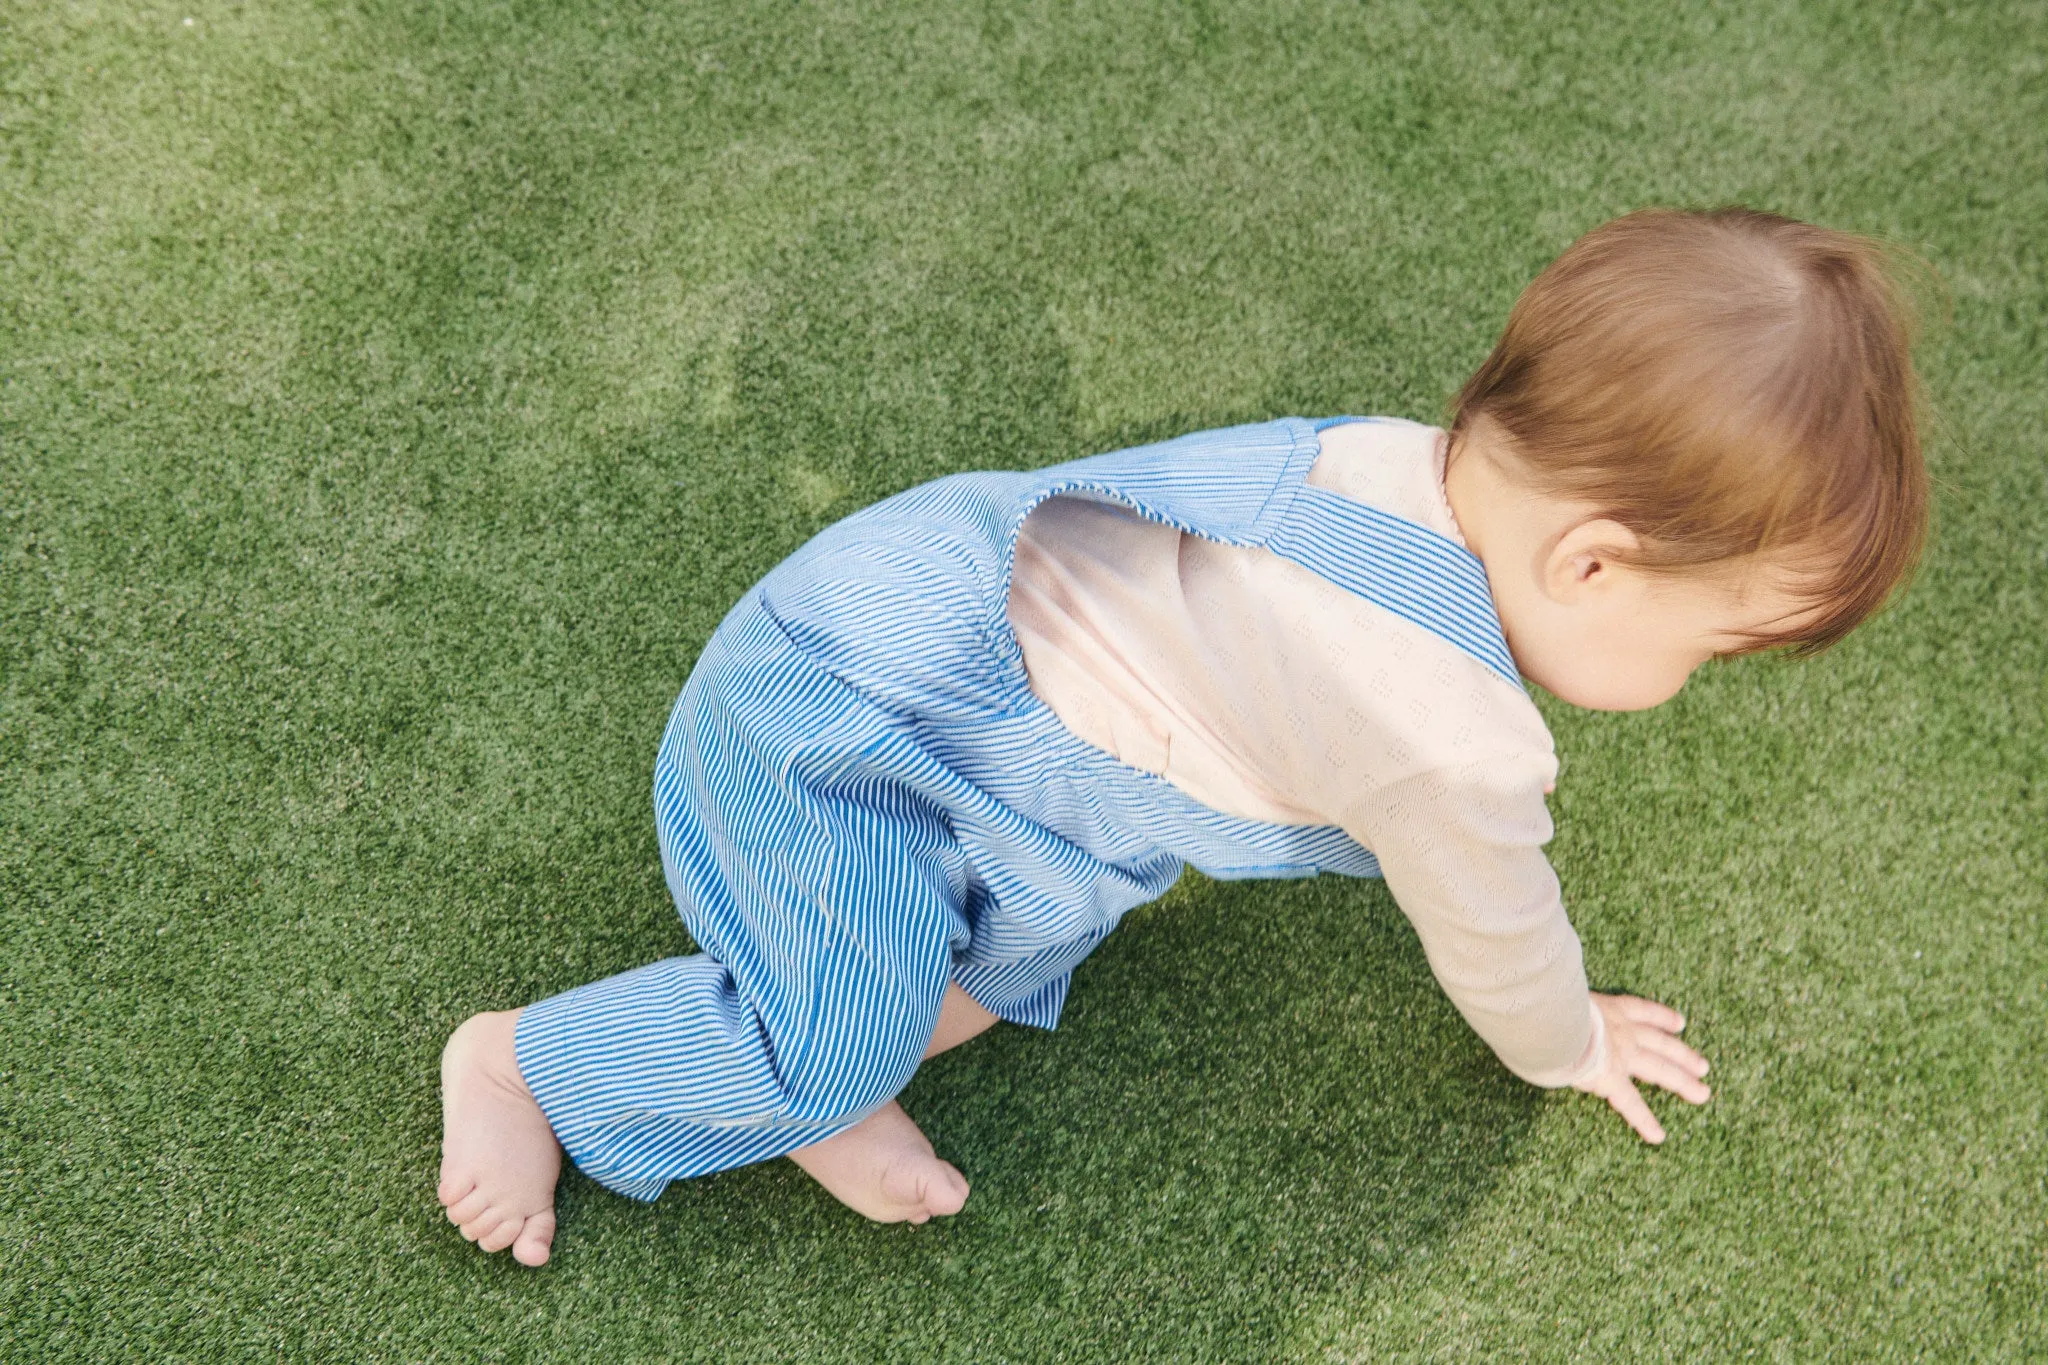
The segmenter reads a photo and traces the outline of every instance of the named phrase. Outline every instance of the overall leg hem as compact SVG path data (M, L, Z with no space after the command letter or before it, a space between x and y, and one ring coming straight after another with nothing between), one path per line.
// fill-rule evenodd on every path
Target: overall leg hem
M650 1203L673 1181L772 1159L844 1132L880 1106L823 1120L787 1117L784 1096L765 1055L729 1045L736 1034L751 1041L756 1031L744 1008L735 1006L723 968L702 954L657 962L544 999L525 1008L515 1031L515 1056L522 1077L573 1164L608 1191Z

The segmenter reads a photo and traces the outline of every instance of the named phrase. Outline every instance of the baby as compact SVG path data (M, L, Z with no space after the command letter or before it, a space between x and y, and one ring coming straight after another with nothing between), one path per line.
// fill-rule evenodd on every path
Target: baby
M672 1180L787 1155L846 1205L875 1220L920 1222L960 1210L970 1189L893 1098L925 1059L1004 1021L1053 1028L1075 967L1130 909L1164 894L1188 863L1215 877L1384 876L1452 1002L1508 1068L1531 1083L1600 1095L1649 1143L1664 1138L1637 1081L1704 1103L1708 1062L1678 1039L1684 1020L1658 1002L1592 993L1544 846L1556 756L1526 682L1580 707L1628 711L1662 704L1708 659L1769 648L1823 649L1878 609L1912 570L1928 519L1904 313L1874 244L1761 212L1634 213L1585 235L1528 286L1491 355L1458 395L1449 431L1392 419L1277 419L1027 472L955 475L899 494L823 532L743 597L710 640L674 709L655 762L654 797L663 868L700 951L461 1024L442 1057L445 1128L439 1198L465 1238L534 1266L549 1258L561 1152L608 1189L650 1201Z

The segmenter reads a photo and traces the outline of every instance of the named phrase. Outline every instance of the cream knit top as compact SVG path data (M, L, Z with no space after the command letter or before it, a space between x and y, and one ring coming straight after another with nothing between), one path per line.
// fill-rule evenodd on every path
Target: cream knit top
M1544 799L1558 772L1552 739L1528 696L1450 643L1268 551L1220 545L1096 501L1060 496L1034 510L1020 533L1009 609L1033 690L1078 737L1225 813L1268 822L1339 826L1376 855L1392 893L1417 932L1436 978L1470 1024L1514 1073L1543 1087L1566 1085L1597 1070L1605 1043L1555 875L1541 849L1554 832ZM1411 421L1386 420L1329 427L1308 481L1462 541L1443 488L1446 433Z

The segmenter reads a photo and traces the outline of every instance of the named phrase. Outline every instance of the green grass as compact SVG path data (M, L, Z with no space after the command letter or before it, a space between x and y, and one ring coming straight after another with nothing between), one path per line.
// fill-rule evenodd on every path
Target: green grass
M655 3L3 2L0 28L0 1355L11 1360L1008 1360L1719 1357L2010 1358L2047 1353L2048 441L2048 8L2041 4L1283 5ZM1927 256L1953 297L1921 355L1937 412L1940 542L1906 602L1821 661L1718 666L1659 713L1608 717L1548 708L1566 764L1553 849L1596 982L1677 1002L1716 1065L1717 1097L1652 1152L1589 1100L1514 1082L1454 1017L1378 884L1184 885L1131 920L1083 969L1058 1034L1004 1030L927 1068L905 1100L976 1185L967 1213L923 1230L860 1224L783 1163L678 1186L650 1209L567 1178L559 1258L537 1274L465 1246L434 1205L437 1050L455 1022L686 948L656 858L647 786L658 728L699 647L733 598L816 528L888 492L954 469L1042 464L1182 431L1288 413L1438 414L1530 274L1581 230L1635 205L1743 201L1897 239Z

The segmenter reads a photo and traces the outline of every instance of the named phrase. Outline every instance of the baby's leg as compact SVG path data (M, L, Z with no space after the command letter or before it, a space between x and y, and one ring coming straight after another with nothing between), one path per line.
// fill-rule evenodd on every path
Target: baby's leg
M892 1100L849 1131L790 1153L790 1158L848 1207L875 1221L921 1223L960 1211L970 1187L956 1167L938 1158L928 1140L899 1104ZM933 1036L923 1055L927 1059L981 1034L998 1020L956 984L949 984Z
M443 1052L444 1148L438 1196L464 1237L490 1253L511 1248L515 1259L532 1267L546 1262L557 1226L552 1201L563 1153L549 1123L527 1087L517 1063L513 1036L521 1010L475 1015L455 1030Z

